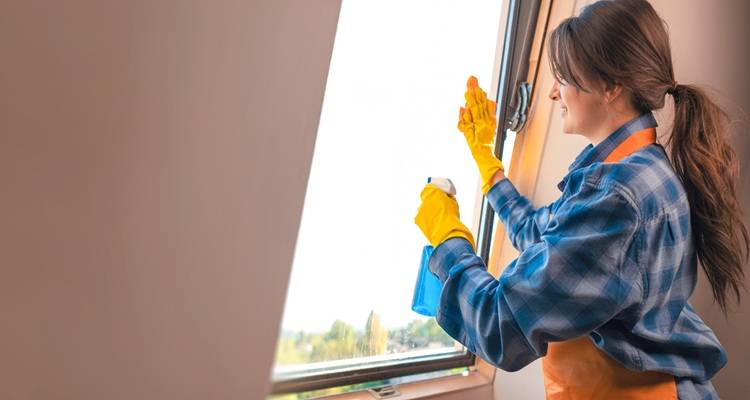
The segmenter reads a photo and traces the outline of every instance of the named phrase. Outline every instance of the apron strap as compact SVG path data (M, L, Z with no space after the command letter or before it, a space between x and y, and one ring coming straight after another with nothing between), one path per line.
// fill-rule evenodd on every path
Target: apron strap
M648 145L652 144L656 142L656 130L652 127L636 132L632 134L615 148L605 159L604 162L616 162Z

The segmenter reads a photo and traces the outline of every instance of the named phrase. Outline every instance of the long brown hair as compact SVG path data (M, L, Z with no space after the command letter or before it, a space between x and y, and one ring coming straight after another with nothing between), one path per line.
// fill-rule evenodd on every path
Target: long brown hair
M641 113L664 107L666 94L670 93L674 96L675 108L673 130L666 144L670 149L671 162L685 189L690 204L692 231L695 239L697 256L710 282L714 298L726 316L729 294L734 294L738 305L740 300L740 289L744 287L743 264L747 261L750 244L747 230L742 221L742 214L736 193L739 165L727 138L729 115L713 101L704 90L694 85L675 84L669 40L665 23L646 0L601 0L584 7L578 16L565 19L550 33L548 53L550 65L557 80L568 82L578 90L590 93L582 84L582 79L588 82L602 82L607 88L619 83L629 93L634 108Z

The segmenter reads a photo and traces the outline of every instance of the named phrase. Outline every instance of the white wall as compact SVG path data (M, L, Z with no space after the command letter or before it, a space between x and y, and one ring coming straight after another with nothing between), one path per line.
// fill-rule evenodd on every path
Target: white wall
M341 0L297 1L172 1L152 0L111 2L6 0L0 3L0 255L0 399L258 399L265 397L311 158Z

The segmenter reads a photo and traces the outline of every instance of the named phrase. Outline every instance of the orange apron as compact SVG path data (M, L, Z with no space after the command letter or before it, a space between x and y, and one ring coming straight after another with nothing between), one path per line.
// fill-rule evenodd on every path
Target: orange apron
M548 353L542 360L546 396L547 400L590 400L609 399L626 400L677 399L676 385L673 375L654 371L635 372L627 369L594 345L590 337L586 336L566 341L548 343ZM609 154L604 162L616 162L630 154L656 141L656 132L654 128L647 128L631 135Z

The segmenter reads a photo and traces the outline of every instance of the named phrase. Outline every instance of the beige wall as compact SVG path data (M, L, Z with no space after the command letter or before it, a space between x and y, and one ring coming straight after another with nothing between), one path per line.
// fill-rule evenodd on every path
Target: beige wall
M743 0L706 1L702 0L650 0L654 7L669 26L675 72L677 82L704 85L715 92L716 98L737 118L744 118L745 122L737 122L732 131L734 147L741 159L741 175L740 194L745 212L750 214L750 125L745 114L750 114L750 50L747 45L750 29L745 19L750 15L750 2ZM728 351L729 364L714 377L713 382L723 399L743 399L750 390L750 384L744 364L750 357L750 345L746 339L750 336L750 293L746 293L745 304L727 320L723 319L718 308L712 305L710 289L701 270L698 286L690 301L714 331ZM555 106L545 144L539 176L535 187L525 192L537 206L547 204L560 196L556 184L567 172L567 167L588 142L582 136L562 134L559 106ZM544 391L535 390L542 387L541 367L536 363L513 375L499 370L496 375L495 399L542 399ZM672 102L668 99L666 108L655 113L659 126L658 135L669 135L672 116ZM545 95L549 92L551 83L542 76L540 89ZM594 1L578 0L573 14L577 14L584 5ZM548 75L550 71L543 65L541 74ZM746 215L746 225L750 228L750 215Z
M259 399L265 397L311 158L341 0L297 1L46 1L6 0L0 3L0 302L0 399Z

